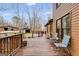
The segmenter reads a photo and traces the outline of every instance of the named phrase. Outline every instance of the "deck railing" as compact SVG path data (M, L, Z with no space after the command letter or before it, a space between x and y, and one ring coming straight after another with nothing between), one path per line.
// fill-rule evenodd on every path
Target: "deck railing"
M3 56L7 55L5 56L9 55L13 55L18 49L22 47L22 34L16 34L18 35L14 35L6 37L0 38L0 55L5 55Z

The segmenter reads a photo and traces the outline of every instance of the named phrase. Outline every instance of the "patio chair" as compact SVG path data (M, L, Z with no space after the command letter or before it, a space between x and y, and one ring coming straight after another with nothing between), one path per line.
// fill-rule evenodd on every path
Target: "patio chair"
M51 38L49 39L54 40L54 43L57 43L58 41L58 36L57 38L58 33L55 33L53 38Z
M57 47L55 48L62 48L67 54L71 55L69 50L68 49L68 45L70 40L70 36L64 35L63 39L61 43L55 43L53 44ZM65 51L66 48L67 51ZM65 49L64 50L64 48L65 48Z
M66 48L68 46L70 38L70 36L64 35L63 39L61 43L55 43L53 44L57 47Z
M48 33L47 38L48 39L50 39L50 35Z
M58 34L59 33L55 33L54 38L54 42L57 43L58 41L58 36L57 38Z

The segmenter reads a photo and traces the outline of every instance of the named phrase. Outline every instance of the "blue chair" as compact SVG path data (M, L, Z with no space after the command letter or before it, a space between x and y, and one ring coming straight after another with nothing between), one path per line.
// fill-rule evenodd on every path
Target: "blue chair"
M59 42L58 41L58 36L57 38L58 33L55 33L54 38L53 38L55 43Z
M66 48L68 46L70 38L70 36L64 35L64 37L61 43L55 43L53 44L57 47Z
M69 42L70 40L70 36L64 35L63 39L61 43L55 43L53 44L57 47L55 48L62 48L64 50L64 47L66 51L65 51L67 54L71 55L71 54L67 47L68 47ZM68 53L67 52L68 50Z
M48 33L47 38L48 39L50 39L50 35Z
M53 42L57 43L58 41L58 36L57 38L58 33L55 33L53 38L50 38L50 43L55 43Z

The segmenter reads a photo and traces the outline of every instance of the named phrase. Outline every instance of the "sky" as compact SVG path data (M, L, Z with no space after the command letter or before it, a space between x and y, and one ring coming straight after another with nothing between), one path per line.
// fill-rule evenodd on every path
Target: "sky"
M40 21L42 25L45 25L48 20L48 18L52 18L53 17L52 13L53 15L53 4L51 3L18 3L20 4L12 3L4 3L0 4L0 16L3 16L5 20L10 21L8 22L12 22L12 17L16 15L17 15L18 10L17 12L18 9L19 11L19 15L21 18L23 13L23 18L25 22L29 23L28 16L27 12L30 12L30 14L32 17L31 13L32 15L32 10L33 8L39 12ZM17 4L19 7L20 8L17 8Z

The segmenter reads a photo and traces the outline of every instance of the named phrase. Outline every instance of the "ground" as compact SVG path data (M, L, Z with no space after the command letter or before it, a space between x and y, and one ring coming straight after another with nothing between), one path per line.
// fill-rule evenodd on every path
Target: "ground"
M27 46L24 47L20 49L19 50L16 54L16 56L60 56L67 55L63 50L59 48L55 48L53 44L52 46L50 43L50 40L45 38L45 36L41 37L38 37L26 39L23 39L27 41Z

